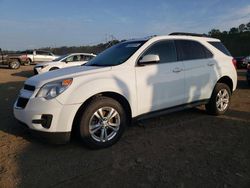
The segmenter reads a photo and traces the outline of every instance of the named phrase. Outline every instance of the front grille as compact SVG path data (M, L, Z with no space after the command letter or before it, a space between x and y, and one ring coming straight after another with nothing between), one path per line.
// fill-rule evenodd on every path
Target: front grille
M29 100L29 99L21 97L19 97L17 101L17 102L16 106L20 108L25 108Z
M33 86L25 84L24 87L24 89L30 91L34 91L35 90L35 86Z

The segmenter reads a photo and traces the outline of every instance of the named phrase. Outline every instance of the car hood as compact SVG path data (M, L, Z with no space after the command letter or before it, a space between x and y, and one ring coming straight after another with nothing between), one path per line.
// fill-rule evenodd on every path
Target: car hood
M39 88L45 84L49 82L69 78L73 78L86 75L93 74L106 71L109 71L113 68L111 67L104 67L86 66L76 66L78 67L73 67L61 69L56 70L47 72L42 74L36 75L26 80L25 84L31 85L37 87L35 88Z

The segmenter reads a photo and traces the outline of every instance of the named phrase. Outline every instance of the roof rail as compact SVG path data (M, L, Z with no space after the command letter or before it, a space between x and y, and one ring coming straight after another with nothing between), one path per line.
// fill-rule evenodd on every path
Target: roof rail
M191 33L181 32L175 32L168 34L171 35L180 35L184 36L182 35L186 36L190 36L203 37L210 37L208 35L204 34Z

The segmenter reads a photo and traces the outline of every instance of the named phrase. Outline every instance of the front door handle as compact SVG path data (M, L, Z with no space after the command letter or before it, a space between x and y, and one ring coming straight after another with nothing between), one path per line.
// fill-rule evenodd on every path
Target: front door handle
M184 70L178 67L174 68L173 71L174 73L178 73Z

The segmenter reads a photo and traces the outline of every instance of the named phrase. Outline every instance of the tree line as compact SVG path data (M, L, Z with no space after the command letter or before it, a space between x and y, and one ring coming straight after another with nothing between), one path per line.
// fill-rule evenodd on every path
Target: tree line
M220 39L225 46L226 46L233 56L246 56L250 55L250 22L246 23L248 24L241 24L237 27L234 27L232 28L228 31L221 31L218 29L213 29L210 31L208 33L209 36Z
M213 29L207 33L209 36L220 39L222 42L228 49L234 57L239 56L246 56L250 55L250 22L246 23L248 24L241 24L237 27L233 27L228 31L221 31L218 29ZM74 46L70 47L65 46L56 48L42 48L42 50L47 50L59 55L70 53L79 52L93 53L97 54L110 47L111 46L120 42L119 40L113 40L108 42L90 46L82 46L78 47Z
M241 24L237 27L233 27L228 31L221 31L218 29L213 29L207 33L209 36L220 39L222 42L228 49L234 57L239 56L246 56L250 55L250 22L246 23L248 24ZM121 41L117 40L112 40L106 43L102 43L95 45L77 46L73 46L69 47L65 46L53 48L49 47L41 48L38 50L44 50L53 52L54 54L61 55L71 53L83 52L88 53L92 53L99 54L99 53L115 44L119 43Z
M86 53L91 53L98 54L104 50L120 42L119 40L113 40L106 43L102 43L95 45L79 46L80 47L74 46L69 47L65 46L56 48L50 48L50 47L38 49L41 50L50 51L58 55L62 55L70 53L81 53L79 52Z

